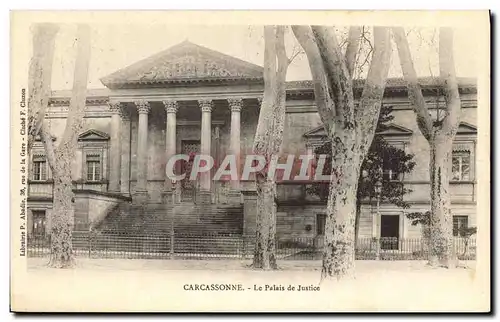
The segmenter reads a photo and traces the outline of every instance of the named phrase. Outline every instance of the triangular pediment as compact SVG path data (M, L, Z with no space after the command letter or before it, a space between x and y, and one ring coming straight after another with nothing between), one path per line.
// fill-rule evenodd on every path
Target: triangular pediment
M327 135L327 134L323 125L321 125L317 127L304 133L303 136L307 138L320 137L326 137Z
M98 130L90 129L80 134L78 139L81 141L96 141L109 140L109 138L110 138L108 134Z
M152 83L196 79L201 80L205 79L230 78L263 78L263 68L259 66L192 43L188 41L185 41L164 51L145 59L109 75L101 79L104 85L109 87L115 84Z
M404 127L393 123L392 123L385 125L385 130L377 132L376 134L378 135L389 136L411 136L414 132L409 129Z
M406 128L393 123L389 123L391 124L386 125L386 130L382 131L376 133L380 135L395 136L410 136L414 133L412 131ZM326 137L326 132L323 125L321 125L303 134L304 137L312 138L313 137Z
M465 122L461 122L458 128L457 134L477 134L477 127L471 124Z

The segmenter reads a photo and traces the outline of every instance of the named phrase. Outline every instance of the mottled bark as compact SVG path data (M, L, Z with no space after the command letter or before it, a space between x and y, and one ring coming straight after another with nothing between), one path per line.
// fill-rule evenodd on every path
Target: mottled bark
M451 210L450 193L449 189L450 171L449 166L451 161L452 141L449 137L442 137L433 141L430 147L430 162L429 167L430 171L431 195L430 237L431 246L430 253L430 264L434 266L438 265L446 267L450 267L455 261L453 249L453 226Z
M355 232L356 202L357 188L360 168L359 157L355 147L355 140L350 140L349 144L345 144L345 140L334 140L332 148L334 159L332 166L332 174L330 182L329 198L327 205L327 216L325 230L325 240L323 254L322 271L321 275L322 279L326 277L337 277L352 276L354 272L355 250Z
M90 28L85 25L79 25L77 32L77 53L72 94L64 133L58 146L54 147L47 126L43 123L41 134L47 155L48 162L52 172L54 181L53 194L53 209L51 215L51 253L49 266L56 268L69 268L74 266L74 258L72 248L72 233L74 225L74 196L71 175L71 163L75 156L78 134L81 128L86 105L86 94L89 62L90 58Z
M271 178L262 178L257 183L257 200L256 233L255 248L254 252L253 267L255 268L267 270L272 269L277 269L276 256L275 252L276 248L276 205L275 201L276 191L276 182Z
M430 149L430 162L429 166L431 187L430 197L431 201L430 228L430 256L429 263L434 266L438 265L448 267L456 266L456 256L453 245L453 227L449 186L451 157L453 141L459 126L460 120L461 105L453 58L453 34L451 28L440 28L439 39L439 50L440 80L444 87L444 92L446 100L446 113L442 119L434 121L430 117L429 109L423 97L417 78L404 28L393 28L395 40L404 77L407 83L410 102L414 109L418 126L423 135L427 139Z
M336 114L334 102L330 96L329 83L323 64L322 58L319 49L315 42L315 38L310 27L308 26L292 26L293 33L305 52L307 57L312 77L313 83L315 103L324 126L327 133L333 133Z
M276 187L275 178L268 176L269 161L278 156L282 144L285 116L286 82L286 74L289 63L285 50L284 41L284 26L264 26L265 45L264 68L264 79L265 85L263 102L261 107L253 149L254 154L263 156L267 163L265 168L256 174L257 199L256 236L253 263L253 267L257 269L277 269L275 252L276 246Z
M379 114L390 63L390 41L388 28L374 27L374 52L360 102L357 107L355 106L352 80L353 64L358 45L355 38L359 38L359 27L351 27L349 34L349 42L346 55L342 55L333 27L317 26L293 26L293 32L306 53L313 76L316 103L321 117L332 143L333 158L327 213L322 271L321 278L352 276L354 272L356 230L355 226L357 213L357 190L360 168L373 138Z
M37 135L39 134L47 108L51 92L51 81L54 50L55 38L59 29L58 25L50 24L34 24L32 28L33 42L33 55L30 63L29 70L28 91L29 95L28 102L28 151L31 151L32 146Z
M72 190L71 173L71 161L74 156L69 149L61 149L58 147L55 152L56 163L51 168L53 175L54 182L53 195L53 207L51 215L51 252L49 266L56 268L70 268L74 266L74 259L72 247L72 233L74 225L74 195Z

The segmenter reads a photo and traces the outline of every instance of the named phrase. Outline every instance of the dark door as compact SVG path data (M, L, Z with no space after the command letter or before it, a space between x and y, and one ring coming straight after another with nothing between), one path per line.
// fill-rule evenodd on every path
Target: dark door
M400 222L399 224L400 216L398 215L381 215L381 248L384 249L398 249L399 243L399 237L400 231L399 233Z
M195 197L196 193L196 189L198 180L190 180L191 172L195 155L200 153L200 149L201 145L199 140L182 140L182 154L186 154L190 156L190 160L186 162L182 162L182 173L186 173L186 177L182 180L181 184L182 190L182 201L193 201Z

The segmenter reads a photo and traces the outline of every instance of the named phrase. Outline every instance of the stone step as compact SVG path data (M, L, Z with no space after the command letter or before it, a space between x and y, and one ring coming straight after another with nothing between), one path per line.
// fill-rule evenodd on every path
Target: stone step
M156 233L166 234L170 232L172 228L172 219L176 233L192 234L217 233L242 234L243 211L242 206L226 205L198 205L191 203L184 203L173 206L161 204L149 204L144 207L131 205L125 205L107 217L100 227L104 231L124 231Z

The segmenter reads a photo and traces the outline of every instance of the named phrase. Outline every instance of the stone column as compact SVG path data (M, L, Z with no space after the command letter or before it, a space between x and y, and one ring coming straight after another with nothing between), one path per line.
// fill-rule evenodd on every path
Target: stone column
M202 112L201 127L201 155L211 155L211 113L213 104L211 100L199 100L198 103L200 107ZM211 184L210 171L201 174L200 179L200 185L199 198L202 203L211 203Z
M130 139L131 141L130 132L131 127L130 120L130 116L127 110L122 109L121 118L122 116L121 141L121 193L126 195L130 195L130 164L131 148Z
M136 200L140 203L146 203L148 195L147 192L147 166L148 134L148 115L150 111L150 103L144 100L134 102L139 113L138 126L137 153L137 179L135 191L136 195Z
M121 162L121 146L120 141L121 137L121 120L120 118L121 106L120 102L108 102L109 108L112 114L111 117L110 132L110 164L110 171L109 180L108 191L116 193L120 193L120 184Z
M235 156L237 166L237 170L238 176L241 174L240 169L240 160L241 148L240 146L241 142L240 137L241 115L241 110L243 106L243 99L228 99L229 107L231 111L230 139L229 153ZM240 185L239 178L236 180L231 180L230 185L231 189L230 194L231 199L237 199L234 201L241 201L240 194Z
M166 113L166 155L165 164L167 164L169 159L176 154L176 114L178 110L178 103L175 101L163 101ZM165 175L165 194L166 202L171 201L172 194L173 188L171 179Z

